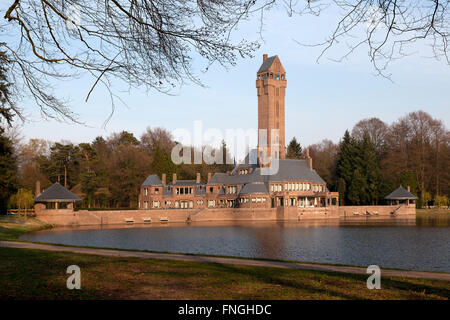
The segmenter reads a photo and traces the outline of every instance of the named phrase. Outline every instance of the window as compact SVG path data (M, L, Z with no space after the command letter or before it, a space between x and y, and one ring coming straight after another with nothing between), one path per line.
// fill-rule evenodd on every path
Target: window
M281 76L281 80L284 80L285 77L283 73Z
M160 202L158 201L153 201L152 203L152 207L155 208L159 208L160 204Z
M159 188L155 188L155 194L159 194Z
M148 209L148 201L144 201L144 209Z
M232 194L236 193L237 189L236 190L236 186L229 186L228 189L228 194Z
M148 188L144 188L144 193L146 197L148 194Z
M275 74L275 80L280 80L280 75L279 74Z
M213 200L208 200L208 207L214 207L215 205L215 201Z
M193 201L189 201L189 208L193 208Z

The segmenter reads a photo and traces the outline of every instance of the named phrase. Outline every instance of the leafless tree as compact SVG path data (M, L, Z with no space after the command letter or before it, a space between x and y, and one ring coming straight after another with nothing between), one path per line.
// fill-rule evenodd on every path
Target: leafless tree
M191 0L108 0L102 1L80 0L16 0L11 2L4 15L6 23L0 26L3 31L18 35L15 40L0 43L1 48L5 53L10 64L10 82L15 83L21 82L27 88L45 116L61 118L76 121L76 116L69 108L67 102L55 96L50 86L52 78L68 78L88 73L93 77L91 89L87 92L86 101L97 85L102 82L109 91L112 78L119 78L132 87L142 86L164 92L169 92L171 88L187 81L202 84L193 72L191 62L194 57L203 57L206 61L205 70L213 63L218 63L224 66L235 65L237 55L248 57L259 44L242 40L236 43L230 39L233 29L241 19L246 19L256 1L234 0L197 1ZM110 90L110 94L113 98L115 93Z
M346 53L334 60L341 61L347 58L355 51L360 48L365 47L377 74L390 78L387 68L391 61L405 56L417 51L417 47L411 47L422 43L431 47L433 58L442 59L450 66L449 50L450 22L450 0L312 0L307 0L303 7L298 7L298 1L287 1L291 14L308 14L319 15L325 10L334 10L339 13L341 17L329 37L324 41L311 45L323 47L318 61L333 47L343 43L346 47Z
M448 44L450 18L448 9L450 0L289 0L106 0L102 1L80 0L7 0L1 31L7 36L0 43L0 50L6 58L4 62L8 64L8 81L14 84L16 92L21 96L26 92L30 93L44 116L73 121L79 121L67 102L55 94L51 85L54 79L65 79L88 74L92 76L92 85L86 96L86 101L98 84L103 84L111 97L113 111L116 94L111 87L112 79L119 79L131 87L142 87L167 93L174 87L188 81L201 84L192 67L192 60L201 57L205 59L205 71L214 62L226 67L235 64L237 56L249 57L258 46L257 42L233 41L231 35L240 21L255 16L260 18L262 31L265 11L275 7L285 9L289 16L309 14L320 15L323 10L330 10L333 6L340 18L332 34L324 41L315 45L324 46L318 60L332 47L344 43L348 45L348 52L341 59L346 58L358 48L366 45L370 58L379 74L387 76L386 69L389 62L407 54L406 46L422 41L431 45L435 58L443 58L450 64ZM12 111L20 116L20 108Z
M364 134L368 134L370 138L374 144L377 151L381 152L382 149L385 142L386 132L387 134L388 126L384 122L377 118L371 118L369 119L365 119L360 121L353 127L352 134L353 137L359 140L363 139Z

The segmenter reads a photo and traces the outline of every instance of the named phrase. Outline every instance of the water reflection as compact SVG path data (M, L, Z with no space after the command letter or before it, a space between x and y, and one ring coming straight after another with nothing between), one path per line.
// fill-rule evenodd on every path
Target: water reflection
M317 220L289 222L216 222L142 225L128 226L111 226L100 228L62 228L25 235L20 239L55 243L116 248L208 254L292 260L368 266L373 263L384 267L450 272L450 214L433 218L420 216L416 219L407 219L371 217L352 217L341 220Z

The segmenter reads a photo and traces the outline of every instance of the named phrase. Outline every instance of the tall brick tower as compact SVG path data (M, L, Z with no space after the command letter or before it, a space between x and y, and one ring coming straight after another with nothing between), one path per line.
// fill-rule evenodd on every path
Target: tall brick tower
M285 91L287 84L286 77L286 73L277 55L268 58L266 53L263 56L263 62L257 73L257 77L256 84L258 100L258 130L265 129L267 133L267 146L258 144L258 163L263 166L269 161L262 158L265 150L268 157L274 156L281 159L285 159ZM272 129L278 129L278 142L274 135L274 143L272 143ZM260 130L259 132L259 142L260 140Z

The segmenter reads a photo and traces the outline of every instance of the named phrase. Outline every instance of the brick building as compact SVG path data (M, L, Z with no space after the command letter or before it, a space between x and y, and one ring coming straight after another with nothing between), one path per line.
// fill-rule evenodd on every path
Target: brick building
M238 165L229 173L216 173L212 176L208 174L207 184L202 183L198 174L195 180L178 180L175 173L171 183L166 184L166 174L160 178L154 174L148 176L141 186L139 197L139 209L143 210L154 209L169 209L228 208L265 208L288 207L308 208L338 206L338 192L329 192L324 181L313 168L312 160L307 149L305 159L297 160L285 159L285 91L287 84L286 73L278 56L268 57L264 55L262 64L257 73L256 85L258 100L258 128L259 136L257 149L251 151L244 161ZM267 175L262 173L263 169L272 163L273 158L278 159L278 170L276 174Z

